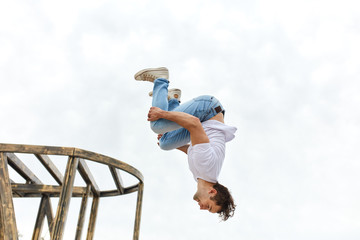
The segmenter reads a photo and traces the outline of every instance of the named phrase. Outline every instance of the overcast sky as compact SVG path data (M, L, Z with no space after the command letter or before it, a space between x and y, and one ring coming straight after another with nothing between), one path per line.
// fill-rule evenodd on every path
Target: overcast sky
M360 135L360 3L355 0L308 0L298 1L286 0L218 1L186 0L178 1L142 0L124 1L118 0L88 1L0 1L0 79L1 83L0 106L2 113L0 123L0 143L9 143L75 147L104 154L126 162L140 170L146 179L140 239L151 240L224 239L265 240L360 239L360 164L359 157ZM237 205L235 216L226 222L220 222L217 216L200 210L192 198L196 188L183 153L174 151L161 151L156 144L156 135L150 131L146 116L152 100L147 94L151 89L151 83L134 81L133 74L142 68L165 66L170 70L171 87L182 88L183 102L199 95L210 94L220 99L226 110L226 123L238 127L236 138L227 144L227 153L219 181L231 189ZM131 239L135 209L136 194L101 200L94 239ZM15 207L19 218L18 228L24 239L30 239L38 207L39 200L15 199ZM67 220L65 239L74 239L70 228L76 223L79 199L71 201L75 214ZM108 188L100 167L94 169L104 187ZM56 199L52 204L56 212ZM45 227L43 237L48 238Z

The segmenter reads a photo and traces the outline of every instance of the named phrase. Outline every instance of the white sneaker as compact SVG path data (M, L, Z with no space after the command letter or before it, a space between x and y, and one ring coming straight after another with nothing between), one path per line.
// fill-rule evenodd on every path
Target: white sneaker
M135 77L135 80L141 81L145 81L154 82L155 79L162 78L169 79L169 76L168 69L164 67L161 67L157 68L152 68L144 69L136 73L134 77Z
M181 91L180 89L172 88L174 89L169 89L168 92L168 100L173 99L177 99L180 103L181 95ZM152 97L153 93L153 91L151 91L150 93L149 91L149 96Z

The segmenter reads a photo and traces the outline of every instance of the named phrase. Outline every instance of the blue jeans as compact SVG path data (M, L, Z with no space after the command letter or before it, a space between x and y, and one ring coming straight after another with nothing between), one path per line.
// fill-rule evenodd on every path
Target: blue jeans
M219 101L215 97L206 95L195 98L181 105L177 99L172 99L168 100L168 89L169 81L162 78L154 80L152 106L161 108L162 110L169 111L184 112L197 117L202 122L206 121L218 114L220 112L224 113L224 109ZM160 119L150 123L152 129L156 134L164 134L159 141L159 145L161 149L166 150L176 149L189 143L190 141L190 132L176 123L165 119Z

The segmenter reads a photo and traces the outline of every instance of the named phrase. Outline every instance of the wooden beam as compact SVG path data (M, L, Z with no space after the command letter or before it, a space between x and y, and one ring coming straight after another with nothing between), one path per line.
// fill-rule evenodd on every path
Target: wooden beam
M123 183L120 173L119 169L117 169L113 167L109 166L110 171L114 180L116 186L120 195L124 194L124 190Z
M0 239L5 239L5 235L4 237L5 231L5 225L4 227L3 222L4 216L3 218L4 213L2 213L3 209L2 211L2 206L0 206ZM1 203L1 198L0 201Z
M25 184L11 184L12 190L22 195L21 197L42 197L43 194L46 194L52 197L59 197L62 190L62 186L45 185ZM86 192L86 187L73 187L72 196L75 197L82 197ZM16 197L18 196L13 196Z
M110 190L102 191L100 196L103 197L108 197L117 196L119 195L119 191L117 189L115 190ZM122 194L128 194L138 191L140 183L127 187L124 188L124 193Z
M42 195L41 201L39 207L38 213L34 229L33 236L32 240L36 240L40 239L40 236L43 225L43 222L46 216L47 219L48 227L50 233L51 233L53 220L53 214L51 204L51 200L49 196L47 195Z
M6 153L0 152L0 210L0 235L1 239L8 240L17 240L18 236L14 208L12 196L12 192L8 170L8 165Z
M7 153L8 160L8 164L19 174L27 181L31 183L39 184L43 184L42 183L30 169L13 153Z
M14 189L12 189L13 198L16 197L24 197L24 194L19 192L14 191ZM11 186L14 186L12 185L16 183L14 181L10 179Z
M75 148L74 151L74 156L81 158L90 160L96 162L97 162L118 168L134 176L141 182L143 182L143 176L140 171L133 167L123 162L113 158L100 154L80 149Z
M54 223L54 226L52 234L51 234L54 240L61 240L63 236L63 230L65 226L67 216L71 198L72 194L74 181L79 160L78 158L73 157L69 157L64 178L62 190L59 199L57 211Z
M42 210L39 209L39 219L35 225L39 228L43 226L44 216L47 216L51 237L52 240L62 240L66 219L68 214L71 197L83 197L82 204L79 215L78 228L82 228L84 220L87 202L89 197L93 196L92 206L88 229L87 238L89 240L94 238L95 226L99 202L100 197L108 197L138 192L137 198L133 239L139 239L139 234L141 211L142 205L144 181L141 172L129 165L116 159L99 154L75 148L8 144L0 144L0 149L1 157L6 163L0 163L0 169L0 239L11 240L17 239L17 232L12 197L42 197L44 193L49 197L44 199L45 203L41 203ZM44 185L16 155L18 153L27 153L35 155L60 186ZM106 165L108 166L115 184L116 188L112 190L101 191L97 185L95 179L87 165L86 161L91 161ZM27 184L19 184L12 182L7 177L7 182L3 181L5 171L8 175L8 171L1 167L10 165L26 180ZM63 177L48 155L56 155L69 156L66 171ZM128 187L124 187L119 169L132 175L138 179L139 183ZM74 181L77 169L86 183L88 187L74 187ZM50 197L59 197L59 200L55 219L53 219L51 207ZM6 238L10 230L13 234L14 238ZM9 212L13 214L13 219L6 217ZM12 231L8 226L16 230ZM5 218L9 223L5 222Z
M62 186L63 176L58 169L47 155L38 154L34 154L53 177L58 184Z
M95 196L100 196L100 190L93 176L84 159L80 159L79 161L78 168L80 174L86 183L92 187L92 190Z
M52 207L50 196L47 200L45 207L45 213L47 218L49 233L50 231L50 236L52 233L54 219ZM51 239L53 239L52 236Z
M7 152L28 153L34 154L55 155L62 155L73 156L74 150L76 148L70 147L64 147L48 146L30 145L10 144L6 144L0 143L0 152Z
M88 231L86 240L92 240L94 236L95 230L95 226L97 215L98 207L100 198L94 195L92 205L90 218L89 221Z
M134 176L141 182L145 181L144 180L143 176L140 171L133 167L123 162L113 158L100 154L80 149L76 148L64 147L46 146L30 145L6 144L0 143L0 152L9 152L26 153L46 155L55 155L72 156L90 160L96 162L103 164L109 165L123 170Z
M86 194L83 196L81 205L79 215L77 227L76 231L75 240L80 240L81 238L83 227L85 219L85 215L87 206L87 203L91 187L92 186L88 185L87 188Z
M143 183L139 183L137 200L136 209L135 221L134 226L133 240L137 240L139 239L140 227L141 214L143 197L144 185Z
M45 217L45 210L46 198L49 198L45 195L43 195L43 196L40 203L38 212L35 224L33 233L32 240L39 240L41 235L42 225L43 227L43 221Z

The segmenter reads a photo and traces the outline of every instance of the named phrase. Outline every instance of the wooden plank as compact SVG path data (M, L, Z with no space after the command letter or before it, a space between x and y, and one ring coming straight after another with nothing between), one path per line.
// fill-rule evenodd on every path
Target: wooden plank
M91 187L89 184L87 187L87 191L85 195L83 196L81 205L79 215L77 227L76 231L75 240L80 240L81 238L83 227L85 219L85 215L87 206L87 203Z
M8 160L8 164L20 175L28 182L38 184L42 184L42 182L37 177L14 153L7 153Z
M17 195L13 195L13 197L41 197L43 193L44 194L48 194L51 197L59 197L62 189L62 186L46 185L21 184L11 184L12 190L17 193ZM73 187L72 197L82 197L86 192L86 187ZM118 196L120 192L116 189L112 190L100 191L100 197L111 197ZM124 188L124 193L122 194L129 194L138 191L138 184L128 187Z
M12 189L13 198L16 197L22 197L25 195L23 193L17 192L13 190ZM11 186L12 185L16 183L14 181L10 179Z
M123 183L120 173L119 169L117 169L113 167L109 166L110 171L114 180L116 186L120 194L120 195L124 194L124 190Z
M69 208L71 197L83 197L78 222L78 228L82 228L86 209L86 204L89 196L93 196L92 206L88 229L87 238L89 240L94 238L95 226L99 202L100 197L104 197L117 196L121 194L127 194L138 191L135 218L133 239L139 239L140 222L143 194L143 176L137 169L121 161L99 154L75 148L71 148L44 146L8 144L0 144L0 152L7 152L2 154L2 157L9 161L17 172L26 179L27 183L37 183L35 184L17 184L8 182L8 191L22 197L38 197L46 193L49 197L46 204L44 203L42 207L44 209L39 212L43 226L44 214L47 216L51 234L51 239L60 240L62 239ZM30 153L36 156L60 186L42 185L40 180L18 159L14 153ZM86 160L97 162L108 166L113 177L116 188L113 190L101 191L97 185L94 178L87 165ZM47 155L60 155L69 156L66 171L63 177ZM131 174L139 180L138 184L128 187L124 187L119 169ZM83 187L74 187L74 180L77 168L84 181L87 183L87 188ZM59 197L59 201L56 214L55 220L53 221L50 198L54 196ZM3 229L8 229L3 220L0 223L0 239L3 239L6 234L5 232L1 233ZM5 218L5 212L3 203L0 207L0 220ZM1 187L0 201L3 202L4 194ZM0 170L0 179L4 178ZM86 193L86 200L84 197Z
M61 155L72 156L90 160L104 164L112 166L116 168L121 169L136 177L142 183L144 179L140 171L133 167L123 162L113 158L107 156L92 152L76 148L65 147L47 146L30 145L8 144L4 144L0 143L0 152L9 152L26 153L46 155Z
M51 202L51 200L49 196L48 195L46 199L45 210L45 214L47 218L48 226L48 228L51 235L52 232L53 224L53 220L54 220L52 207Z
M112 197L120 195L118 189L114 189L116 190L111 190L101 191L101 193L100 197ZM124 188L124 192L123 195L132 193L138 191L138 188L140 183L127 187Z
M5 235L5 228L4 230L5 226L3 224L3 219L4 219L2 211L3 211L2 208L2 206L0 206L0 239L5 239L4 233ZM1 200L0 198L0 202L1 204Z
M137 198L136 211L134 227L133 240L137 240L139 239L140 229L141 214L143 197L144 185L143 183L139 183L138 194Z
M54 226L52 234L51 234L54 240L61 240L63 236L63 232L65 225L69 207L72 194L73 186L79 159L74 157L69 157L64 178L62 190L59 199L57 211L54 223Z
M43 221L45 217L45 212L46 196L44 195L41 199L37 216L35 224L33 233L32 240L39 240L40 238L43 225Z
M28 153L36 154L51 155L63 155L72 156L75 148L50 146L30 145L10 144L6 144L0 143L0 152L7 152Z
M11 184L13 191L19 193L23 195L23 197L40 197L44 194L46 194L52 197L59 197L62 190L62 186L44 185L24 184ZM73 187L72 196L75 197L82 197L86 192L86 187Z
M100 196L100 190L93 176L84 159L80 159L79 161L78 168L80 174L84 180L88 185L91 185L92 190L95 196Z
M141 182L143 182L143 176L140 171L133 167L123 162L113 158L100 154L75 148L74 152L74 156L81 158L86 159L104 164L120 169L134 176Z
M46 215L48 226L48 228L51 235L53 216L50 198L48 195L43 195L40 203L37 218L35 224L32 240L39 240L40 238L44 220Z
M59 185L62 185L63 177L63 176L61 173L51 160L47 155L37 154L34 155L39 159L39 160L52 176Z
M0 155L0 180L1 178L0 185L0 227L1 225L0 233L1 239L8 240L17 240L18 236L14 208L12 196L12 192L8 170L8 166L7 157L5 153L1 152Z
M89 221L88 231L86 240L92 240L94 236L95 232L95 226L97 215L98 207L100 198L94 195L92 205L90 218Z

